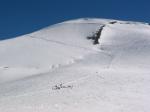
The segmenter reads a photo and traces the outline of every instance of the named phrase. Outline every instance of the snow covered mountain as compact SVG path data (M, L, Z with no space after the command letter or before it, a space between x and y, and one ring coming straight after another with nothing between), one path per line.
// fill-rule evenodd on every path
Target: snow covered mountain
M97 19L83 18L85 19L80 19L63 22L40 30L35 32L11 39L0 41L0 112L149 112L150 95L149 94L150 90L149 86L150 82L150 27L147 23L124 21L101 19Z

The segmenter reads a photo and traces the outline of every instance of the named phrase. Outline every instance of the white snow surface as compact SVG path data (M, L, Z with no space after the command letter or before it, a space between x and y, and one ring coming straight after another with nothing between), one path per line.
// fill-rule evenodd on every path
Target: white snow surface
M150 108L150 97L149 93L150 91L150 43L150 26L146 23L126 21L122 21L107 19L86 18L82 19L78 19L64 22L54 25L48 27L35 32L18 37L6 40L1 40L0 43L0 112L149 112ZM92 40L86 38L91 35L99 29L102 25L106 25L103 29L97 45L93 45ZM110 23L115 22L114 25Z

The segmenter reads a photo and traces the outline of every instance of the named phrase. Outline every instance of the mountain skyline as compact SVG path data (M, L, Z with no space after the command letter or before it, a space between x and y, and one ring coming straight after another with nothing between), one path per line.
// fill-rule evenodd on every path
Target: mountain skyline
M127 0L124 1L116 0L66 0L61 1L59 0L15 0L11 1L5 0L1 0L0 3L0 39L6 39L22 35L36 31L47 26L61 22L72 19L88 17L92 18L106 18L111 19L126 20L133 21L150 22L150 20L148 10L150 10L149 4L150 2L146 0L137 0L139 1L131 0L133 1Z

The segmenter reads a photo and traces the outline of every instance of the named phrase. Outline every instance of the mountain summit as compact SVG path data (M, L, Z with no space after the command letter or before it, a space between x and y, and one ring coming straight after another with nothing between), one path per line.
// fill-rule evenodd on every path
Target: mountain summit
M149 105L150 101L149 90L150 78L149 74L150 64L150 26L146 23L127 21L112 20L108 19L86 18L81 19L72 20L56 24L32 33L11 39L0 41L0 111L7 112L52 112L100 112L98 111L107 112L149 112Z

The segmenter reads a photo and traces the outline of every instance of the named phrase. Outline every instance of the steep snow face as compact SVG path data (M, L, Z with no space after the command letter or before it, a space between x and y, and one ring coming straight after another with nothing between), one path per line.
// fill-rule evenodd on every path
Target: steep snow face
M113 68L117 68L134 69L149 69L150 67L149 63L150 61L150 57L149 59L150 53L150 49L149 51L150 45L150 26L142 24L121 24L117 23L113 25L107 25L103 31L102 38L99 40L101 43L100 47L106 52L108 52L111 54L113 54L114 58L111 63L111 67Z
M150 74L149 67L150 69L150 26L145 23L120 21L116 20L83 18L85 19L80 19L68 21L54 25L26 35L7 40L0 41L0 112L68 112L122 112L149 112L150 108L149 109L150 98L149 94L150 90L149 86ZM86 38L98 33L99 30L98 44L94 45L93 42L95 38L90 39Z

